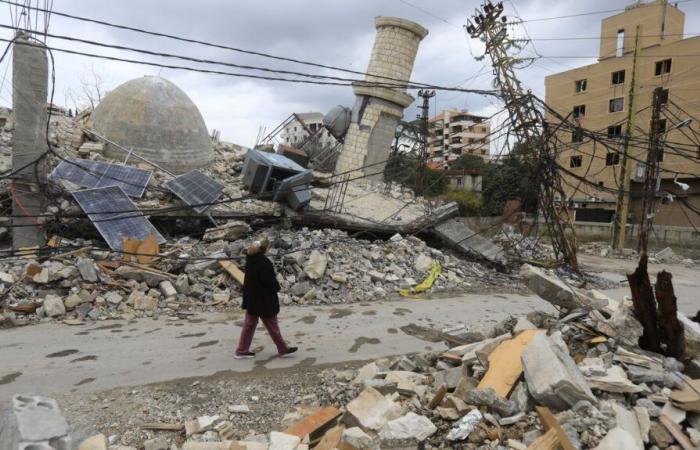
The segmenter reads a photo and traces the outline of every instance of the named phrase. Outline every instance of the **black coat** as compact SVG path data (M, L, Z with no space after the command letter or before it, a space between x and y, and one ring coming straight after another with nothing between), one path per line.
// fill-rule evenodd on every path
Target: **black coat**
M279 300L277 294L280 290L280 286L277 281L275 271L272 263L263 253L247 257L246 262L245 279L244 279L242 308L251 314L261 317L271 317L277 315L280 310Z

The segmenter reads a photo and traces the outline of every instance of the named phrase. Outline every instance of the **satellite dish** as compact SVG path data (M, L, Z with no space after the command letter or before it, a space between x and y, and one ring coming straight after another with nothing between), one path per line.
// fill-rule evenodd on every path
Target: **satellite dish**
M339 105L330 110L324 117L323 120L324 127L328 129L329 133L337 139L342 139L345 135L349 127L352 113L350 108Z

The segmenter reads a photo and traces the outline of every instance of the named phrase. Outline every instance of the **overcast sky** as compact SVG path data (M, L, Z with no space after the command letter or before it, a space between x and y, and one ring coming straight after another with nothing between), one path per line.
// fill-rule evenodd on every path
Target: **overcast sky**
M462 26L481 2L473 0L331 0L327 1L295 0L267 2L252 0L223 1L145 0L100 1L96 0L56 0L53 7L57 11L210 42L361 71L366 70L375 33L374 16L395 16L415 21L429 29L429 35L421 42L411 80L438 85L492 89L492 76L488 58L480 61L483 44L467 37ZM200 108L208 128L222 130L222 139L251 147L261 126L269 131L293 112L327 111L337 104L352 106L354 98L350 87L331 87L238 78L129 64L56 52L56 103L72 106L68 91L80 91L81 79L89 79L92 71L102 75L104 88L109 90L130 79L144 75L160 75L180 86ZM527 22L524 29L533 39L534 49L545 57L519 73L525 86L544 98L544 77L549 74L592 63L598 52L599 40L538 40L542 39L579 37L598 38L601 18L612 13L553 20ZM52 15L49 32L108 43L215 60L318 74L353 75L170 40L68 19ZM613 0L563 1L540 0L504 1L505 13L512 16L516 13L525 20L623 8L631 2ZM501 108L497 101L472 94L439 92L430 108L466 108L476 113L489 114ZM91 46L49 38L50 46L121 57L197 67L202 65ZM700 32L700 1L687 0L678 6L686 13L686 33ZM0 105L11 105L11 73L7 58L0 66L1 86ZM4 25L10 24L9 6L0 4ZM416 115L415 102L404 114L410 120ZM241 72L233 68L209 66L216 70ZM550 58L546 56L584 56L588 58ZM11 37L11 30L3 29L2 38ZM530 45L526 53L535 51Z

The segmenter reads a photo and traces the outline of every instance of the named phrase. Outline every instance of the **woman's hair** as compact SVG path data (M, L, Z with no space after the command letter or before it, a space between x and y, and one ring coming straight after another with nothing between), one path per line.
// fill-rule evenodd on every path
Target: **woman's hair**
M267 250L269 246L269 239L265 236L261 236L251 243L247 250L247 256L253 256L259 254L264 254Z

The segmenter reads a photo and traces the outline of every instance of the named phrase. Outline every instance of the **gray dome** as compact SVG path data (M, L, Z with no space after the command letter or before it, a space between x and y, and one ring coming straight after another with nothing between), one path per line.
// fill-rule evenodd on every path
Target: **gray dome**
M181 89L168 80L154 76L145 76L125 82L105 96L92 113L91 118L94 129L107 138L124 147L133 149L134 153L168 170L178 174L209 165L214 159L214 152L205 123L197 107ZM123 151L108 144L105 148L105 156L122 161L126 156Z
M342 139L345 135L349 127L351 119L351 109L346 107L339 105L331 109L323 118L323 124L335 138Z

